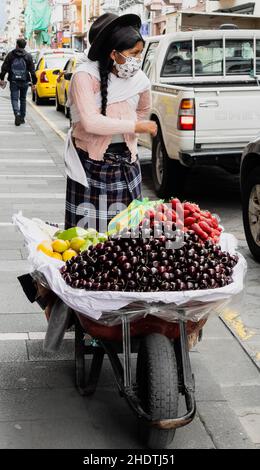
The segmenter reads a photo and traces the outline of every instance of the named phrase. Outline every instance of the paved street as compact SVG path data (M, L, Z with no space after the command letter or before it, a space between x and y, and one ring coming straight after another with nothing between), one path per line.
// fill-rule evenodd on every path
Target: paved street
M0 289L2 294L0 308L1 329L0 338L0 448L78 448L82 449L113 448L137 449L141 447L136 434L136 418L116 390L110 364L106 362L97 393L90 399L80 397L74 386L73 333L69 332L58 355L48 355L41 350L47 322L41 310L27 301L16 279L17 275L27 272L28 266L22 237L11 224L12 214L21 210L25 216L62 223L64 218L65 179L62 154L64 133L68 127L68 122L62 114L56 112L54 106L28 107L28 117L26 125L15 128L8 93L0 91L0 98L0 231L1 237L0 254ZM241 217L238 177L213 168L193 171L187 183L187 199L196 201L203 207L219 214L226 231L233 233L239 239L239 249L247 259L248 265L247 285L243 303L239 300L221 318L212 317L205 326L203 339L190 354L196 381L198 411L194 422L189 426L178 430L171 447L179 449L230 448L260 448L260 348L259 283L260 266L252 260L245 241ZM144 195L154 198L148 152L141 152L143 159ZM181 400L179 413L184 407Z

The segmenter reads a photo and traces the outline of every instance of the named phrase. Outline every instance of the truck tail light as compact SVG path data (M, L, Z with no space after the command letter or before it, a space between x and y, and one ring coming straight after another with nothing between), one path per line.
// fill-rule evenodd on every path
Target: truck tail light
M195 129L195 103L194 99L183 99L181 102L179 110L178 119L178 129L180 130L187 131L185 130L194 131Z
M40 82L43 83L47 83L49 82L46 71L43 71L40 76Z

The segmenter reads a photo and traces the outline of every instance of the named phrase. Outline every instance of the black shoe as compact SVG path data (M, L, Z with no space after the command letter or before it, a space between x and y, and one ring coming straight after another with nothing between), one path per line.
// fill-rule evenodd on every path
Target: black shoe
M20 117L20 124L24 124L25 122L25 121L24 117Z
M17 114L15 117L15 124L16 126L20 126L21 122L21 118L20 115Z

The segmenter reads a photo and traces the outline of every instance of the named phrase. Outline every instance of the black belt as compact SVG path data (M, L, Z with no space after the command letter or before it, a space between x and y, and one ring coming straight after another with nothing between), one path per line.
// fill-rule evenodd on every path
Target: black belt
M119 144L111 144L108 148L104 154L103 161L108 164L131 164L131 153L126 144L122 143L117 143Z

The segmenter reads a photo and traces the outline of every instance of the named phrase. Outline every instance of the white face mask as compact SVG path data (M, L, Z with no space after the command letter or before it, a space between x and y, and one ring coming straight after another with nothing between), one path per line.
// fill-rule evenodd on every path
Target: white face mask
M125 57L122 53L118 53L123 56L125 60L125 64L118 64L115 60L114 65L118 73L118 77L126 79L129 78L133 77L141 68L142 64L142 59L133 57Z

